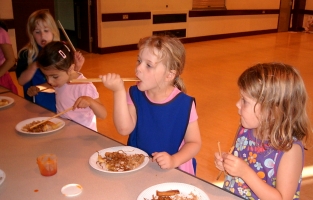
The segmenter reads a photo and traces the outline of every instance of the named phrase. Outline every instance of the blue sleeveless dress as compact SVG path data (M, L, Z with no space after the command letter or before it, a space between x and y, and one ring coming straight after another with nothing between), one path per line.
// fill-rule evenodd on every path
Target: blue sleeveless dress
M165 151L171 155L177 153L185 135L189 122L191 108L194 98L191 97L181 92L170 101L163 104L156 104L149 101L144 92L138 90L137 86L132 86L129 91L137 113L137 122L135 128L130 135L128 139L128 145L136 147L146 152L150 155L155 152L161 152Z

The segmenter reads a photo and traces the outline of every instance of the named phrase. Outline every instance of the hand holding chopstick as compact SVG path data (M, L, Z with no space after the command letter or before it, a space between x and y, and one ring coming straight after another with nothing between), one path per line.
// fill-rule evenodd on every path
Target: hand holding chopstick
M220 142L218 142L219 153L221 157L222 156L221 153ZM217 181L219 179L223 171L220 171L216 179ZM233 145L228 153L229 154L231 154L234 149L234 147ZM224 171L225 176L226 174L226 172Z
M70 80L70 83L74 83L89 82L102 82L102 79L100 78L89 78L87 79L74 79ZM139 81L139 79L137 78L121 78L124 82L131 81Z
M61 115L71 110L73 110L73 106L69 108L51 117L43 121L41 121L41 122L34 125L29 128L32 129L48 121Z

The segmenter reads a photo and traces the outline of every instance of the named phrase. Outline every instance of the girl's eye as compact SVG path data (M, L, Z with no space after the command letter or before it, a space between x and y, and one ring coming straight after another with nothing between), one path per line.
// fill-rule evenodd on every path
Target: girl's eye
M148 68L152 68L154 66L147 64L147 66Z
M141 64L142 61L139 59L137 59L137 63L138 65Z
M53 76L54 79L57 79L59 77L57 76Z

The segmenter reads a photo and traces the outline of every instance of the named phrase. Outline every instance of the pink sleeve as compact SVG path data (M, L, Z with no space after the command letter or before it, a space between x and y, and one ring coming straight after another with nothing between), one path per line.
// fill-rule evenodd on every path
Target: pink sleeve
M0 44L11 44L9 36L7 32L2 28L0 28Z
M196 112L195 102L193 102L192 105L190 116L189 123L196 121L198 119L197 110Z

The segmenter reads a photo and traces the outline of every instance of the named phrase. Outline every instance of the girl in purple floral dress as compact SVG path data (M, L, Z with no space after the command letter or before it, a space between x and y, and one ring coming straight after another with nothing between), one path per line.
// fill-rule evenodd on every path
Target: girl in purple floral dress
M300 195L301 175L304 163L304 147L308 139L312 132L306 110L307 102L307 95L304 83L298 71L289 65L278 63L266 63L262 64L258 64L244 71L238 80L238 84L242 98L236 103L241 120L241 126L238 132L234 146L235 148L232 154L223 153L220 157L219 153L215 153L215 164L218 169L227 172L224 182L223 188L233 193L246 199L264 199L268 200L273 199L299 199Z

